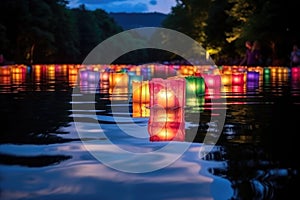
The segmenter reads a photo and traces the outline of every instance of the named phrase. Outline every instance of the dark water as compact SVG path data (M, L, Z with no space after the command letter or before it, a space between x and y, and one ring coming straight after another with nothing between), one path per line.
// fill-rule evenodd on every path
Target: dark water
M133 106L131 101L129 88L122 88L117 93L111 93L109 85L96 85L88 79L95 79L94 75L99 73L97 66L85 67L84 70L92 72L86 80L81 79L78 87L77 77L82 72L80 66L72 65L43 65L39 66L3 66L0 70L1 125L0 146L0 199L80 199L84 198L97 199L154 199L289 199L298 194L296 187L299 183L298 144L297 140L300 108L300 68L271 67L258 69L260 74L259 79L254 82L247 81L241 84L224 86L225 95L218 97L225 100L215 107L206 94L184 110L186 127L184 141L194 143L185 154L174 164L158 171L133 175L122 172L99 163L82 144L82 141L91 141L91 145L104 146L109 139L132 151L150 151L143 147L155 149L161 147L161 142L150 142L148 138L133 140L121 131L110 118L113 114L125 121L131 119ZM195 157L193 152L209 133L221 128L222 132L215 147L202 159ZM136 74L141 75L146 79L165 75L169 76L176 75L176 70L159 70L152 66L145 71L133 70ZM225 123L222 127L211 120L211 114L226 110ZM94 112L106 135L94 135L97 129L91 120L90 112ZM143 128L147 126L148 117L144 112L134 121ZM78 136L78 127L74 127L74 119L85 126L86 134ZM95 102L83 102L90 94ZM80 104L80 110L74 110L74 103ZM90 104L94 105L95 110L90 109ZM129 110L130 118L125 114ZM95 87L98 92L94 95Z

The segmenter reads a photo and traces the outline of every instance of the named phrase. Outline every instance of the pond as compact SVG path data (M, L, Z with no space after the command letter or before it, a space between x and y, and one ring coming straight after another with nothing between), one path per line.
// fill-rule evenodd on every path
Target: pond
M299 185L298 144L297 138L300 106L300 67L289 68L278 66L260 67L222 66L215 68L211 66L187 66L147 64L142 66L126 65L76 65L54 64L29 66L21 65L1 66L0 71L1 124L0 147L0 195L2 199L134 199L278 199L293 197L298 194L296 186ZM163 116L174 121L180 119L180 127L175 130L181 135L173 141L157 137L150 139L149 133L156 130L149 122L160 118L160 113L134 101L132 87L129 83L131 78L135 77L150 81L153 77L164 79L175 76L188 77L202 74L207 85L218 84L218 92L207 92L209 88L201 95L185 100L186 106L182 109L174 109L171 114L164 110ZM211 78L217 70L217 79ZM170 134L173 130L169 129L164 132Z

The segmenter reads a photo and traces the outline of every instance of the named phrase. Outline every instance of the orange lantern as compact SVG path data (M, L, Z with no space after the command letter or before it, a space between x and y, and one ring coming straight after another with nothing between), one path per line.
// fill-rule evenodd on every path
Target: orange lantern
M149 87L149 81L133 81L132 84L132 101L135 102L143 103L147 103L149 107L150 98Z
M222 84L225 86L233 84L232 83L232 74L230 73L231 74L227 73L223 73L225 74L221 74L221 78Z
M150 115L150 110L148 106L150 105L146 103L133 102L132 105L132 117L134 118L145 117L149 117Z

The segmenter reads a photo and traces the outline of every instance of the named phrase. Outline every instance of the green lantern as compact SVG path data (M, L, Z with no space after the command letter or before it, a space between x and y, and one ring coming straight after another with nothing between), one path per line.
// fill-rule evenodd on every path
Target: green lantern
M186 96L189 97L193 97L206 94L205 93L205 82L203 77L193 76L187 76L186 78L185 76L186 82Z

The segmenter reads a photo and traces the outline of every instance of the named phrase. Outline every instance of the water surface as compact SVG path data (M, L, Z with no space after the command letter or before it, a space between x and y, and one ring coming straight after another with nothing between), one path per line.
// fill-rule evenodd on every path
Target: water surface
M133 105L129 88L123 88L112 94L108 84L96 84L92 81L95 74L101 74L95 66L84 67L75 65L48 65L26 66L5 66L0 68L0 90L2 121L0 153L0 181L1 199L136 199L281 199L291 197L297 193L295 187L299 183L298 172L296 135L298 131L298 121L297 116L300 110L300 68L271 67L257 69L260 73L259 79L234 85L224 85L224 92L217 98L225 100L214 104L207 94L190 103L184 110L185 130L184 141L174 141L174 148L181 148L188 143L188 148L182 155L172 149L152 158L151 162L140 163L125 161L123 155L116 154L115 145L128 152L145 154L164 148L169 142L150 142L147 130L148 120L147 113L140 112L140 117L133 117ZM176 75L178 66L162 70L152 66L145 69L131 71L147 80L155 76L166 77ZM175 159L172 163L160 169L145 173L128 173L110 166L95 157L94 155L106 156L118 169L137 169L154 168L166 160ZM213 135L221 128L222 133L215 147L203 158L199 154L204 138L209 134ZM211 114L226 111L225 124L221 127L217 121L211 121ZM86 80L79 74L83 71L91 72ZM122 129L126 130L136 135L128 135ZM131 130L134 124L138 129ZM92 95L92 101L86 102Z

